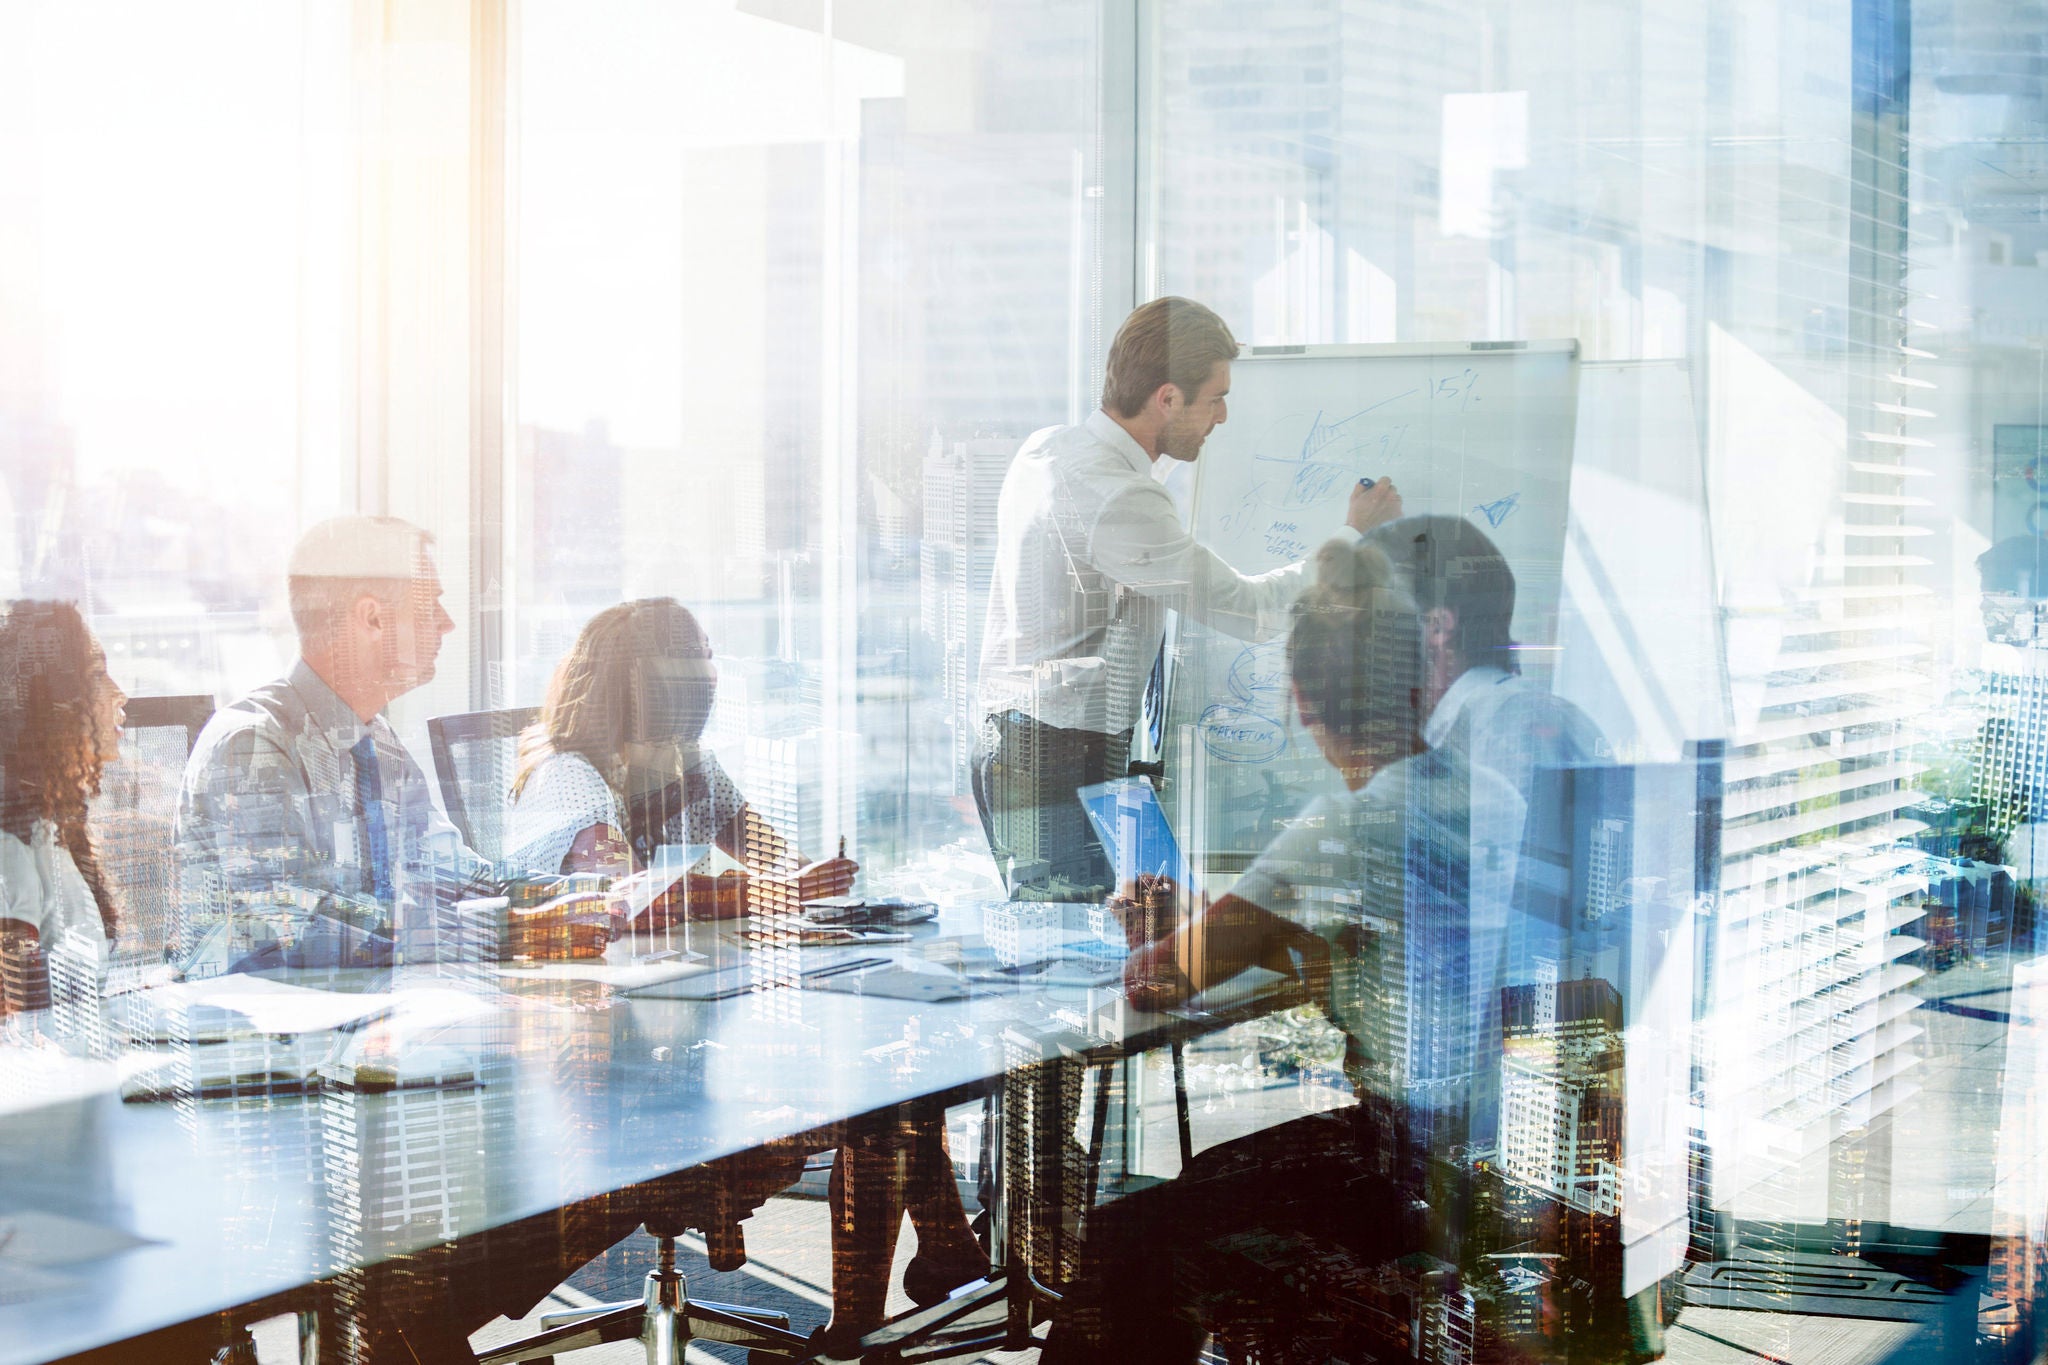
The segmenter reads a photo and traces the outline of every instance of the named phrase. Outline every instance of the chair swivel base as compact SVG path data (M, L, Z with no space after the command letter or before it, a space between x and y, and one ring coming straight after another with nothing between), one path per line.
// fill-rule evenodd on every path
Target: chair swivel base
M480 1365L510 1365L514 1362L548 1360L557 1354L637 1338L643 1343L649 1365L682 1365L686 1342L697 1339L741 1346L766 1355L802 1359L814 1353L809 1337L790 1331L786 1313L689 1299L684 1277L674 1269L674 1241L661 1238L659 1267L646 1275L643 1299L542 1316L543 1332L517 1342L478 1354Z

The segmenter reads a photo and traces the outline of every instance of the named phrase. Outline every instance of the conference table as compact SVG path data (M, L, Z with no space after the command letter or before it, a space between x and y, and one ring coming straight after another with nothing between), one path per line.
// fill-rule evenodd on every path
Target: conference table
M980 947L982 905L959 905L889 947L740 947L730 932L697 935L713 966L737 964L745 992L717 1000L650 998L623 988L674 969L635 963L653 946L643 938L617 941L602 964L551 964L536 969L479 962L318 975L316 985L430 1001L411 1034L424 1057L388 1057L397 1085L356 1082L374 1069L329 1068L324 1084L242 1084L239 1094L192 1093L217 1041L138 1048L101 1044L101 1059L77 1062L48 1047L0 1047L0 1239L17 1229L47 1244L31 1259L0 1259L0 1365L53 1360L197 1320L241 1321L306 1302L307 1292L375 1264L467 1238L779 1140L921 1099L956 1100L1038 1072L1065 1074L1200 1034L1300 999L1283 989L1242 990L1159 1015L1130 1009L1117 982L1065 985L975 983L971 999L914 999L862 992L853 972L825 990L817 969L855 958L889 958L885 976L900 987L903 970L944 979ZM351 1058L376 1057L378 1022L358 1027ZM114 1080L153 1064L124 1087L162 1097L125 1100ZM1067 907L1068 931L1086 936L1086 908ZM41 1080L55 1056L66 1070Z

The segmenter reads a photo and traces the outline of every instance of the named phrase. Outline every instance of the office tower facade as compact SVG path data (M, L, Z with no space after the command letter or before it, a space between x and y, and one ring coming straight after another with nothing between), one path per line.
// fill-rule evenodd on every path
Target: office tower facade
M1802 530L1814 547L1804 564L1731 568L1721 596L1736 720L1724 761L1719 890L1711 924L1712 997L1701 1036L1708 1100L1750 1133L1771 1124L1786 1140L1727 1144L1714 1155L1717 1215L1756 1253L1782 1256L1812 1241L1799 1226L1827 1228L1831 1249L1854 1255L1865 1227L1889 1218L1894 1118L1916 1090L1915 968L1906 966L1925 888L1907 841L1921 832L1909 722L1934 700L1931 669L1917 488L1939 400L1929 368L1938 359L1915 326L1907 231L1907 64L1895 39L1896 6L1863 5L1854 14L1856 63L1840 72L1852 101L1834 113L1829 153L1797 168L1802 192L1855 213L1855 229L1824 244L1801 245L1796 203L1781 194L1769 214L1776 242L1810 262L1795 287L1742 291L1708 357L1708 392L1748 391L1757 399L1746 421L1719 424L1709 443L1709 466L1736 480L1765 467L1747 425L1769 412L1806 457L1840 473L1802 498ZM1741 527L1724 519L1716 534L1725 554L1741 543ZM1724 173L1745 184L1755 170L1733 154ZM1804 110L1810 93L1783 90L1787 111Z
M2007 1032L1998 1119L1987 1284L1978 1319L1979 1333L2011 1351L2024 1350L2027 1342L2038 1340L2044 1313L2048 1313L2048 965L2036 959L2015 965L2009 1000L2013 1024Z
M1604 818L1596 822L1588 846L1584 915L1588 923L1597 924L1628 904L1626 885L1633 875L1630 832L1627 822L1612 818Z
M788 848L811 861L834 855L838 839L854 830L853 791L841 787L842 803L833 807L819 778L829 762L850 767L857 753L857 736L812 729L789 735L749 736L745 742L743 787L749 803L771 824Z
M1847 1227L1862 1207L1861 1171L1845 1174L1837 1166L1917 1092L1918 1029L1909 1018L1921 1003L1909 988L1924 972L1904 961L1923 945L1910 930L1924 915L1925 882L1914 853L1895 844L1857 850L1835 847L1820 867L1804 849L1777 859L1750 860L1758 879L1747 898L1724 898L1717 920L1714 965L1717 994L1730 1008L1717 1017L1710 1043L1726 1113L1740 1116L1738 1132L1779 1132L1782 1138L1770 1145L1738 1139L1715 1152L1725 1194L1738 1195L1744 1221L1778 1227L1833 1221ZM1868 1172L1888 1174L1883 1159L1871 1158Z
M2008 840L2022 827L2048 820L2048 645L2033 643L2001 649L1983 673L1980 696L1985 716L1979 731L1970 789L1971 804L1981 813L1982 833L1996 840Z
M489 1286L490 1266L521 1266L559 1253L559 1245L515 1245L511 1230L487 1230L493 1177L487 1153L505 1150L514 1133L511 1076L521 1026L515 1013L490 1016L440 1031L430 1048L406 1037L404 1014L372 1029L354 1049L338 1049L318 1074L317 1133L326 1192L326 1233L332 1264L343 1268L334 1283L335 1312L322 1331L346 1365L382 1358L395 1344L377 1336L393 1322L423 1321Z
M1925 900L1930 916L1918 929L1931 948L1947 947L1953 960L1985 959L2015 948L2030 951L2032 946L2015 941L2015 933L2025 928L2019 921L2018 883L2011 867L1972 859L1930 857L1925 864L1928 887ZM1937 946L1932 920L1940 912L1949 942Z
M980 714L977 694L982 642L995 554L997 504L1004 477L1018 446L1013 440L984 438L952 443L950 449L940 450L936 445L923 467L923 525L920 552L920 619L937 655L956 794L966 794Z
M1607 980L1591 977L1558 983L1509 986L1503 999L1501 1166L1509 1178L1531 1191L1585 1212L1615 1216L1620 1214L1624 1086L1621 996Z

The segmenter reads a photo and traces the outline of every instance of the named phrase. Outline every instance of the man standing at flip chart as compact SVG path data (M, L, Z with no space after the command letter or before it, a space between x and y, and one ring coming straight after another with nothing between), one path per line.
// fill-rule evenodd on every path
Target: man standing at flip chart
M1223 422L1237 340L1215 311L1185 298L1163 297L1140 306L1121 325L1108 354L1102 407L1079 425L1043 429L1027 439L1008 470L998 502L996 551L981 659L980 711L972 786L984 829L1013 897L1093 900L1112 888L1112 873L1075 795L1078 788L1125 775L1133 726L1173 609L1242 640L1279 635L1304 580L1300 563L1256 575L1242 575L1191 536L1161 481L1176 462L1195 462L1210 431ZM1346 526L1358 536L1401 515L1401 501L1391 479L1352 489Z

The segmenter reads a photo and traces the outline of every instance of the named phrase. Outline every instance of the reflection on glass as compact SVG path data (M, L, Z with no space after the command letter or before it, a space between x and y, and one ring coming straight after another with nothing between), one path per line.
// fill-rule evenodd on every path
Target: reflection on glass
M906 1304L986 1292L969 1358L1049 1332L1042 1358L2035 1360L2048 1336L2041 897L2048 864L2047 225L2035 0L1505 4L1495 0L578 3L21 0L0 13L0 955L0 1365L112 1348L172 1360L241 1348L258 1316L294 1311L337 1359L464 1359L525 1333L555 1289L635 1301L670 1230L694 1300L780 1310L835 1352Z

